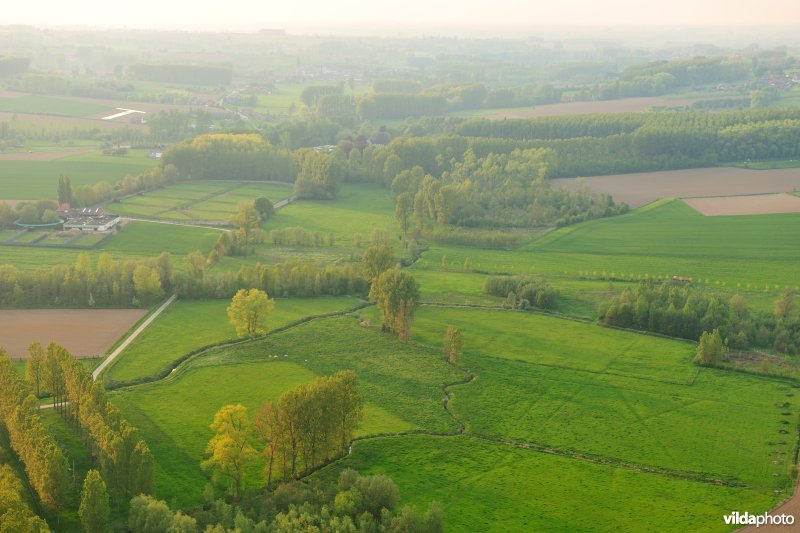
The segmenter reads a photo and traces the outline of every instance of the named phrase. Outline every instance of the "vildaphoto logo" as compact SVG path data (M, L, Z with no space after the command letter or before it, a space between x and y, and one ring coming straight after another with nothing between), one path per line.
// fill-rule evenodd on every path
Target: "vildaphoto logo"
M795 516L784 514L776 515L770 515L766 513L758 515L751 514L747 512L741 513L735 511L730 514L723 517L724 521L726 525L754 525L757 527L764 525L793 525L795 522Z

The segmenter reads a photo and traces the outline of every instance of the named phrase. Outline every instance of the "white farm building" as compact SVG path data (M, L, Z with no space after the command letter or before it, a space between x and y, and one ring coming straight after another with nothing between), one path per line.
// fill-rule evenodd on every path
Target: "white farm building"
M65 210L60 213L64 222L63 226L65 230L76 229L83 231L87 231L104 232L109 230L119 223L120 219L119 215L110 214L101 209L83 208L85 209L71 209Z

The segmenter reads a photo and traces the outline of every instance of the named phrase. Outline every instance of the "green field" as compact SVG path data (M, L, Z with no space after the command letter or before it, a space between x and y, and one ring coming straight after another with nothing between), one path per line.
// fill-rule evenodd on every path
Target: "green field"
M331 468L350 466L372 473L389 473L398 481L410 504L443 499L453 531L473 529L475 524L495 523L496 530L523 529L555 519L556 530L587 523L563 510L587 504L583 491L614 479L613 487L587 506L618 527L641 529L675 514L667 527L676 530L696 520L702 529L723 529L720 516L732 508L761 512L775 502L775 492L789 489L788 467L793 451L793 439L780 431L790 427L796 407L792 388L783 382L715 370L698 371L691 363L692 344L604 328L595 325L522 312L423 307L417 313L413 343L403 345L376 329L361 329L352 318L320 319L253 342L211 350L190 361L164 381L116 392L112 400L145 434L159 462L159 495L183 505L196 504L203 474L197 466L211 432L206 428L216 408L225 403L242 402L250 408L296 383L344 368L354 369L371 408L361 435L414 430L456 434L463 423L465 435L446 439L429 436L369 439L356 443L354 455ZM502 486L512 481L544 487L542 480L559 479L558 489L541 496L534 507L509 516L504 510L479 521L477 517L503 494ZM446 324L456 324L464 330L464 367L474 374L473 382L463 383L467 376L443 364L438 346ZM614 504L623 499L635 500L634 507L658 503L659 512L645 516ZM450 383L450 411L443 409L441 386ZM442 497L443 491L454 484L462 488ZM587 478L580 489L569 490L580 478ZM359 314L374 320L373 308ZM257 473L251 473L250 484L258 484ZM482 502L472 515L473 501ZM466 507L471 511L461 516L458 510Z
M327 375L341 369L352 369L359 375L359 382L368 404L365 423L359 432L363 434L395 433L419 428L434 431L455 431L456 425L441 408L441 383L462 380L461 374L446 366L434 351L401 345L376 332L362 330L352 318L318 320L260 340L232 347L213 349L189 362L164 381L140 386L114 393L112 399L126 417L140 429L153 450L157 463L157 494L168 501L175 499L179 505L196 505L199 501L206 478L199 467L205 445L212 434L208 428L216 410L224 404L240 402L253 409L292 386L308 381L317 375ZM259 483L260 469L253 467L249 483Z
M235 330L228 320L226 310L230 302L226 300L208 300L204 301L178 301L166 311L117 358L106 374L114 381L125 381L153 375L186 353L206 345L236 338ZM277 300L269 324L270 329L277 328L304 317L329 313L353 307L358 302L352 297L321 297L317 298Z
M25 95L10 97L0 98L0 112L23 113L77 117L86 117L100 113L107 112L113 115L113 110L107 106L57 98L34 95Z
M291 196L292 190L290 184L285 185L227 182L193 182L174 185L127 198L114 203L111 208L114 212L124 216L181 220L205 220L226 221L236 213L237 205L243 202L252 201L259 197L268 197L273 203Z
M772 499L764 493L633 471L628 469L572 459L465 437L406 436L355 442L353 455L319 473L320 477L331 479L344 467L353 468L363 474L381 474L389 476L400 485L402 502L423 509L432 501L440 501L446 514L445 526L448 531L714 531L729 531L721 517L732 509L762 510L769 507Z
M394 202L390 191L374 185L360 184L346 184L339 192L335 201L296 201L279 210L269 221L262 225L267 243L255 247L255 255L243 257L226 257L220 264L222 269L238 270L242 264L282 261L288 256L321 261L334 261L348 258L354 254L361 255L370 244L371 232L375 229L389 231L390 243L396 244L396 251L400 254L397 225L394 216ZM282 247L269 244L269 231L282 228L301 227L308 231L334 234L334 247ZM361 233L362 241L360 250L354 246L354 233Z
M89 251L69 248L44 248L3 246L0 257L0 263L13 265L23 270L32 270L60 265L72 265L81 253L86 253L95 261L101 253L107 252L116 260L122 261L130 259L150 258L158 256L161 252L170 252L173 256L173 261L176 268L183 268L182 256L199 249L206 255L218 238L219 230L185 226L144 222L134 222L127 225L116 234L104 241L99 247ZM101 238L95 235L88 235L72 242L82 245L91 245Z
M595 220L550 232L515 250L487 250L450 246L436 246L426 253L415 268L439 269L443 254L456 266L469 257L473 270L568 277L618 277L635 280L648 276L666 278L676 275L692 277L696 283L729 289L764 290L776 292L788 283L796 284L798 262L800 258L800 214L787 214L723 217L704 217L679 200L655 203L622 216Z
M63 175L69 176L74 190L83 185L92 185L99 182L106 182L113 184L121 180L127 175L137 175L154 165L153 161L147 158L145 151L132 150L127 156L108 156L97 153L84 154L46 161L0 160L0 200L23 200L56 199L58 176Z

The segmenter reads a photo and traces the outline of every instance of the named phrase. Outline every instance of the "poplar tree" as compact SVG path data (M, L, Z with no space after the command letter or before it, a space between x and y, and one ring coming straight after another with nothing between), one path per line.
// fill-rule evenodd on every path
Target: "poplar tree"
M86 533L102 533L107 531L110 513L109 496L107 490L106 484L97 470L92 469L87 472L86 478L84 480L79 510L79 514L83 528Z

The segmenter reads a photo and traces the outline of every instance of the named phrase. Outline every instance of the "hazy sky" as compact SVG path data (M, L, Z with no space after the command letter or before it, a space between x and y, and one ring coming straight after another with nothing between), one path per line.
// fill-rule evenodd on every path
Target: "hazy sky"
M412 26L498 26L587 25L597 26L620 25L794 25L800 27L800 0L478 0L227 0L220 2L173 0L138 0L134 2L103 0L25 0L6 3L0 13L0 24L18 23L40 25L96 25L138 28L185 28L253 30L263 27L284 27L386 24Z

